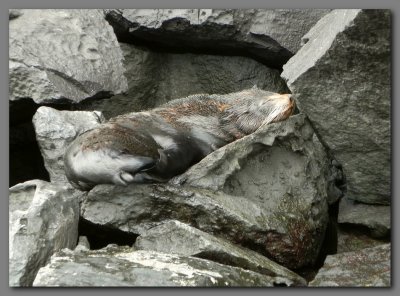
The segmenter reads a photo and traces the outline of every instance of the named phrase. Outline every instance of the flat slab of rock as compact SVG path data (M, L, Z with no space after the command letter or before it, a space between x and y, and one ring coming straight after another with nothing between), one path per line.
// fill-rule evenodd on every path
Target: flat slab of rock
M64 171L64 164L63 157L67 147L78 135L97 126L105 120L101 113L97 111L59 111L53 108L42 106L36 112L33 118L33 122L37 140L44 162L46 168L49 173L51 182L69 184Z
M9 57L10 101L19 100L23 98L30 98L37 104L56 103L61 100L73 102L79 102L89 97L122 93L127 89L127 82L124 76L123 57L116 37L111 26L105 21L103 11L94 9L87 10L83 9L66 10L58 9L24 9L18 10L19 16L11 19L9 23Z
M9 285L13 287L27 286L31 286L40 267L44 266L49 258L54 252L64 248L75 248L78 237L79 205L79 196L76 191L72 191L60 186L39 180L34 180L16 185L10 188L9 211Z
M142 287L163 287L167 286L178 287L213 287L217 286L254 287L274 287L274 278L250 271L217 263L202 259L150 251L135 251L127 247L110 247L94 251L82 250L75 252L64 250L54 255L48 265L41 268L33 284L36 287L112 287L119 286Z
M233 55L247 55L271 67L280 68L292 55L299 47L301 38L328 10L321 9L315 10L300 10L232 9L123 9L119 10L107 10L107 19L114 28L119 39L131 43L142 43L156 47L164 47L172 50L220 53L225 55L227 51Z
M387 243L387 241L380 240L372 238L369 234L367 235L364 231L356 229L351 225L347 227L343 226L339 226L337 240L337 253L349 252L362 250L362 249L374 247Z
M274 277L276 283L288 286L306 286L306 281L298 275L263 256L256 252L235 245L228 241L214 236L175 220L171 220L150 229L137 238L134 247L140 250L151 250L166 253L170 253L201 258L206 259L228 265L239 267L256 272Z
M355 202L345 198L340 201L339 208L338 223L343 224L348 224L367 227L370 231L371 236L378 238L386 237L390 235L391 223L391 207L382 205L369 205Z
M324 265L319 271L314 280L309 283L309 286L318 287L391 287L391 248L389 244L379 246L365 249L353 252L348 252L335 255L331 255L327 257Z
M295 97L300 111L306 113L323 143L332 153L342 166L347 180L347 195L350 199L371 204L390 204L391 191L390 186L391 167L390 122L391 90L391 10L372 9L368 10L350 9L337 9L324 16L303 38L306 43L283 67L282 77L287 80L288 85Z

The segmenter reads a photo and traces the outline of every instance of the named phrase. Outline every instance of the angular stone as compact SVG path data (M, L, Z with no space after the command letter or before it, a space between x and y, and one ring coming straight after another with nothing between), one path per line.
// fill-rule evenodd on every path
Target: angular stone
M319 271L314 280L309 283L309 286L316 287L391 287L391 261L390 257L391 248L390 244L386 244L379 246L352 252L348 252L335 255L331 255L327 257L324 265Z
M78 234L79 207L78 194L76 191L67 190L66 188L43 181L38 180L33 180L10 187L9 215L9 285L14 287L25 286L31 286L40 267L44 266L49 258L54 252L64 248L74 248L77 242Z
M263 256L256 252L240 247L220 238L214 236L175 220L171 220L150 229L137 238L134 247L140 250L151 250L166 253L170 253L201 258L227 265L235 266L270 276L275 278L275 282L287 286L306 286L306 281L298 275Z
M235 267L227 266L203 259L162 253L150 251L135 251L127 247L108 246L104 249L93 251L85 251L73 252L69 250L63 250L53 256L49 264L40 270L33 284L36 287L101 287L121 286L140 287L144 286L157 287L169 286L178 287L202 287L225 286L254 287L273 287L275 283L273 278L250 271Z
M50 179L52 182L69 184L64 172L64 167L63 156L68 145L80 134L97 126L105 120L101 113L97 111L61 111L48 107L43 106L38 109L33 118L33 122L36 134L36 138L43 158L45 166L50 175Z
M263 254L289 268L297 268L314 263L317 258L328 220L327 197L328 160L322 147L304 116L300 114L291 117L286 121L262 127L256 132L215 151L182 175L170 180L170 184L175 184L180 186L134 184L124 187L100 185L91 190L82 205L81 214L84 219L96 224L140 234L163 221L173 219L186 223L208 233L216 235L250 248Z
M340 201L339 207L338 222L341 224L348 224L367 227L370 231L371 236L378 238L386 237L390 234L391 224L391 206L375 205L368 205L360 203L354 202L345 198Z
M347 180L347 197L361 202L375 204L390 204L390 155L391 147L390 142L391 54L390 50L391 40L391 16L389 10L365 10L351 9L349 10L334 10L322 18L304 37L307 42L284 66L282 76L287 82L298 103L298 108L309 117L320 139L342 166Z
M19 100L23 98L30 98L38 104L49 103L58 103L65 100L75 102L79 102L87 98L120 93L127 89L127 82L124 76L123 57L115 35L111 26L105 21L103 11L94 9L87 10L83 9L66 10L58 9L26 9L18 11L18 17L10 19L9 32L9 53L10 101Z
M233 9L122 9L120 10L106 10L107 19L113 27L120 40L131 43L140 43L157 48L163 47L172 50L181 51L209 52L221 54L240 55L249 56L265 64L275 68L280 68L299 47L301 38L328 10L297 10Z

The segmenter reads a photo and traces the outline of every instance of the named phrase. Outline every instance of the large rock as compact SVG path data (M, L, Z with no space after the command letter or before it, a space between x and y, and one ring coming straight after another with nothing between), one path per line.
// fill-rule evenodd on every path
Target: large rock
M107 19L113 27L120 41L145 44L158 48L165 48L182 52L189 51L218 53L216 54L245 55L250 56L272 67L279 68L286 62L299 47L301 37L317 22L319 18L328 12L328 10L280 10L250 9L246 10L240 9L124 9L120 10L106 10Z
M248 57L232 56L223 56L200 54L177 54L152 51L130 44L121 43L128 82L128 90L126 94L118 95L106 100L91 100L82 103L84 110L102 110L105 117L108 118L128 112L139 111L155 107L174 99L200 93L217 94L225 94L250 88L257 84L257 88L279 93L289 93L288 89L278 70L270 68Z
M295 95L300 110L307 114L321 140L343 166L347 181L347 197L365 203L390 204L390 149L390 115L391 81L390 73L391 55L390 51L391 17L389 10L355 10L335 10L322 18L304 37L307 42L285 66L282 75L287 81L290 89Z
M309 283L309 286L318 287L391 287L391 257L390 252L391 248L390 244L386 244L380 246L364 249L359 251L349 252L333 255L327 257L323 267L319 271L314 280Z
M275 285L275 278L239 268L224 265L203 259L162 253L151 251L135 251L127 247L108 246L104 249L94 251L82 250L75 252L68 250L63 250L52 257L50 263L46 266L41 268L33 284L36 287L49 287L53 286L64 287L99 287L124 286L137 287L148 286L153 287L174 286L179 287L183 286L192 287L232 286L247 287L270 287Z
M235 245L225 240L218 238L188 225L175 220L172 220L150 229L137 238L134 246L138 249L143 250L151 250L166 253L170 253L201 258L206 259L224 264L238 267L275 277L275 282L287 286L306 286L306 281L298 275L263 256L253 251Z
M112 28L105 20L102 10L90 10L78 9L74 10L28 9L18 11L19 16L11 18L9 25L9 76L10 100L18 100L24 98L32 98L37 104L50 103L56 103L67 100L74 102L80 102L86 98L121 93L127 89L127 82L124 76L123 56Z
M69 184L64 172L64 165L63 156L68 145L80 134L95 127L104 121L104 118L100 112L96 111L91 112L87 111L61 111L48 107L43 106L38 109L33 118L33 122L36 134L36 138L43 157L45 166L50 176L50 180L53 182Z
M360 203L355 202L345 198L340 201L339 208L338 223L343 224L347 224L351 225L362 226L368 228L372 237L379 238L384 238L390 236L391 222L391 207L382 205L368 205Z
M81 213L83 218L93 223L139 234L166 220L174 219L260 252L289 268L296 268L315 263L323 239L328 220L327 205L327 181L328 161L322 146L318 141L311 127L303 115L296 115L283 122L264 126L254 133L215 151L185 173L170 182L179 186L157 185L134 185L123 187L100 185L91 190L83 204ZM181 186L184 183L193 187ZM203 187L197 189L192 186Z
M44 266L49 258L54 252L64 248L74 248L77 242L78 234L79 207L78 196L76 192L50 183L38 180L33 180L14 186L10 188L9 205L9 285L14 287L23 286L31 286L40 267Z

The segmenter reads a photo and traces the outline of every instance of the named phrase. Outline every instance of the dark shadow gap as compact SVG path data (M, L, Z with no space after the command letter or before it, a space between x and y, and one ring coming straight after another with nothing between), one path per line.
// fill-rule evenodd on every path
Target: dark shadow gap
M86 220L81 217L79 220L78 231L79 236L86 236L88 240L90 245L90 249L95 250L103 248L110 244L115 244L121 246L132 246L135 242L138 236L137 234L125 232L118 229L113 228L102 225L95 224L91 222Z

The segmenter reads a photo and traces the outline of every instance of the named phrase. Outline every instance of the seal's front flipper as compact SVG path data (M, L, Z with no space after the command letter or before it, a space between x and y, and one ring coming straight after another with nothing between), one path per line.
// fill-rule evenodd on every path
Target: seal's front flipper
M156 165L156 160L150 157L140 156L130 156L123 160L124 164L121 168L121 170L127 172L131 174L135 174L139 172L146 171L152 168Z
M126 156L125 158L120 160L124 163L123 164L118 172L112 177L112 182L117 185L121 185L125 186L133 182L140 182L140 178L137 178L135 175L149 170L155 166L156 162L153 158L149 157L139 156Z

